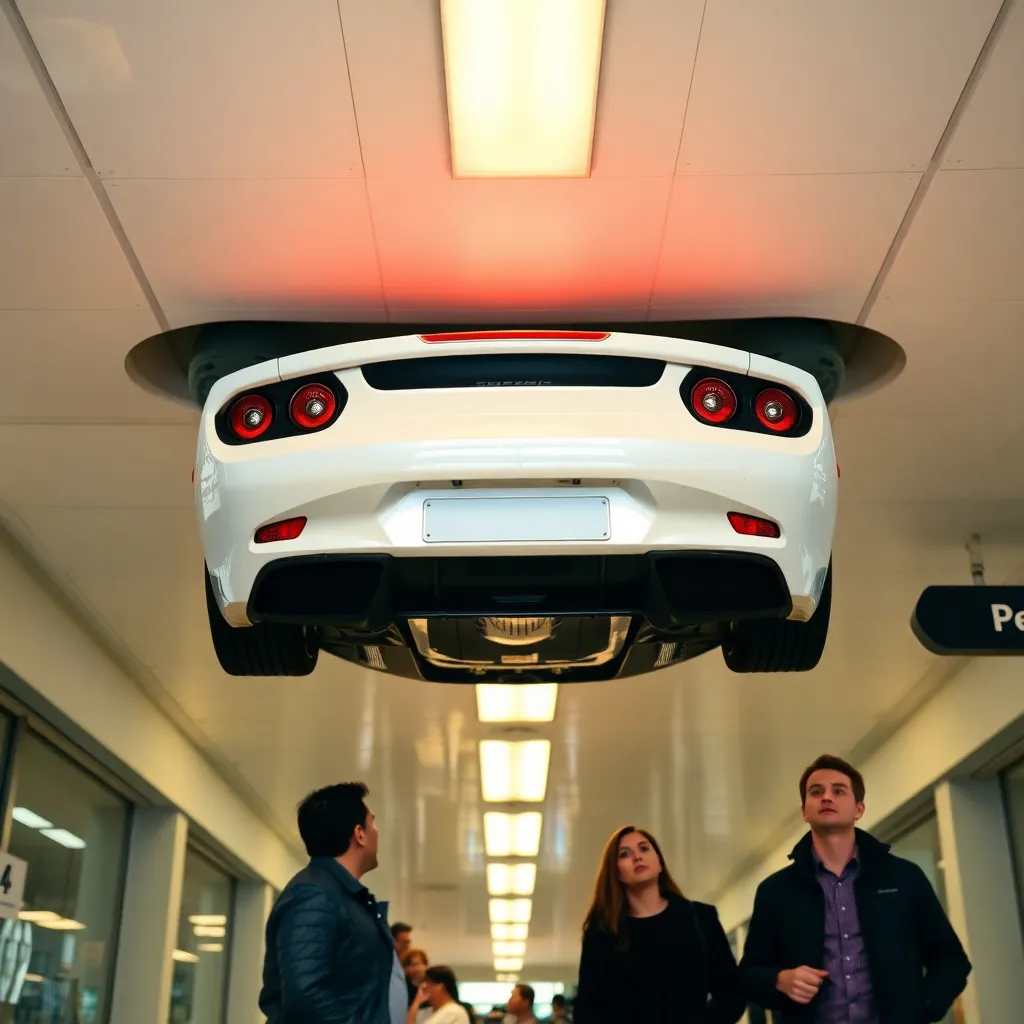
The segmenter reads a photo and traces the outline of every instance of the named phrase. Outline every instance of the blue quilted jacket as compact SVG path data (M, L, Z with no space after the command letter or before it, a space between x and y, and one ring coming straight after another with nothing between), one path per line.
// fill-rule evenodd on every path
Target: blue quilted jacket
M315 858L287 884L273 907L266 928L266 950L259 1006L270 1024L389 1024L388 989L395 953L386 917L386 905L377 903L372 894L333 858Z

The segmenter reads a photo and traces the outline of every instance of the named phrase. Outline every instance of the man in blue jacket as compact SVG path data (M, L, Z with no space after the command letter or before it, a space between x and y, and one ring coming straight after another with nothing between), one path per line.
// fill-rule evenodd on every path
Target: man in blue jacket
M965 986L972 967L929 881L918 866L889 852L889 847L856 827L864 812L865 786L860 772L838 757L824 755L807 768L799 781L803 815L811 830L790 853L792 864L763 881L757 891L740 971L751 1002L773 1011L773 1019L784 1024L918 1024L941 1021Z
M369 791L362 783L342 783L312 792L298 808L298 828L311 862L289 882L273 906L266 929L266 950L259 1006L270 1024L390 1024L389 990L394 974L395 952L384 903L379 903L360 880L377 866L378 831L365 801ZM405 1005L404 982L400 975L399 1010Z

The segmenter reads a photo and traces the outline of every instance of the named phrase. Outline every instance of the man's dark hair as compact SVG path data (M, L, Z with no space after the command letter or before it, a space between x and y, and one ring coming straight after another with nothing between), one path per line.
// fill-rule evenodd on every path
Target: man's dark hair
M411 933L413 929L411 925L401 922L396 922L391 927L391 934L393 939L397 940L399 935L407 933Z
M808 781L811 775L820 770L831 770L847 776L850 781L854 797L858 803L863 803L865 796L865 785L863 777L860 772L845 760L837 756L826 754L820 756L804 770L800 780L800 787L801 807L806 803L806 794Z
M553 1008L565 1008L566 1004L565 995L557 994L552 997L551 1004Z
M443 965L434 966L428 967L425 973L425 979L433 983L442 985L455 1003L459 1001L458 989L455 975L451 968Z
M532 1009L535 1001L535 991L532 986L525 984L519 984L515 986L520 995L529 1005Z
M309 794L299 805L297 817L299 831L309 857L339 857L348 850L356 828L366 826L369 813L365 800L369 791L365 784L358 782L348 782L324 787Z

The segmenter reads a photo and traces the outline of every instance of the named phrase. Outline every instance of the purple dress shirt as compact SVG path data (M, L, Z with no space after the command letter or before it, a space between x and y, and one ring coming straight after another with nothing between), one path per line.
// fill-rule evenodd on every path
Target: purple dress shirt
M857 850L840 876L834 875L815 854L814 858L815 874L825 896L825 944L823 969L829 972L817 998L816 1024L878 1024L865 948L854 895L854 885L860 870Z

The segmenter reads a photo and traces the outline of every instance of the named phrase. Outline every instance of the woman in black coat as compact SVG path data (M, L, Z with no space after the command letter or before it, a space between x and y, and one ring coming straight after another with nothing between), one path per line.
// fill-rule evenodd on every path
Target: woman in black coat
M735 1024L746 1010L735 959L713 906L686 900L668 872L658 844L648 832L628 826L614 833L605 850L584 928L577 997L574 1002L574 1024L623 1024L634 1021L656 1021L660 1024Z

